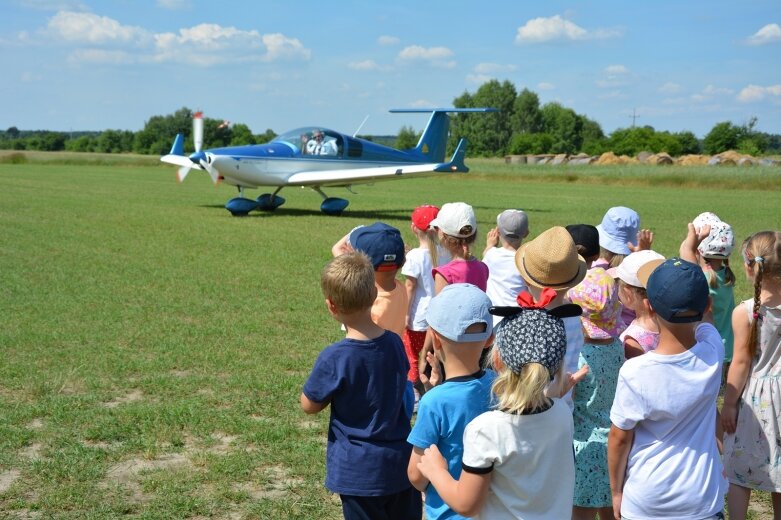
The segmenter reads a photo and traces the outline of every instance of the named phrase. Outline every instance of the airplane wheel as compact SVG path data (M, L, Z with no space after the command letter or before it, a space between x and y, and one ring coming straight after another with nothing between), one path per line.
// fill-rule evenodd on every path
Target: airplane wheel
M325 199L322 203L320 208L322 212L328 215L337 216L341 215L345 208L349 205L349 201L345 199L330 197Z
M282 197L268 193L260 195L257 199L257 209L264 211L273 211L282 205L287 201Z
M226 203L225 207L234 217L247 216L249 212L258 208L258 204L257 201L240 197L236 197Z

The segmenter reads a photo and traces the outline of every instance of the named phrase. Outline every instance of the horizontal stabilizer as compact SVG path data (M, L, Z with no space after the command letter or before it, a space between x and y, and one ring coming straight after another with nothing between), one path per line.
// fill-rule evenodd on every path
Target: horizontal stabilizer
M467 113L490 112L497 112L499 109L486 107L481 107L479 108L413 108L391 109L388 112L395 113L430 113L434 112L457 113Z
M199 169L203 169L200 165L196 164L187 157L181 155L170 154L162 156L160 160L165 163Z

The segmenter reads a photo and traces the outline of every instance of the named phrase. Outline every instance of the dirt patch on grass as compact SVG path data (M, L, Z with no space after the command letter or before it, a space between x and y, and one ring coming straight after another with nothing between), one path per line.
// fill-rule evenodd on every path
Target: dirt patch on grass
M7 491L21 475L20 471L15 469L11 469L0 473L0 493L3 493Z
M88 440L84 440L80 443L85 447L90 448L100 449L108 451L118 448L122 446L122 442L117 441L113 442L99 441Z
M101 483L101 487L108 488L113 484L121 486L130 493L129 501L133 503L140 503L147 502L153 498L143 492L141 485L142 473L161 470L172 470L192 467L191 462L182 454L167 454L154 459L145 459L135 458L124 461L109 468L106 477Z
M188 377L188 376L192 375L192 371L188 370L184 370L174 369L169 372L169 374L175 377L182 378Z
M105 408L115 408L123 404L125 404L140 401L144 399L143 392L137 389L123 396L118 397L110 401L102 403Z
M32 460L37 460L42 458L41 453L43 446L41 443L34 443L28 446L27 446L19 451L19 455L24 458Z
M264 482L249 482L237 483L232 486L235 490L247 493L253 500L272 499L278 499L287 495L291 489L302 486L304 483L303 479L290 476L287 469L282 466L273 466L262 469Z
M25 425L26 429L38 430L42 429L44 427L44 423L42 419L38 418L35 418Z
M218 432L212 434L211 438L215 440L216 444L207 449L208 453L219 455L226 455L231 451L231 447L238 437Z

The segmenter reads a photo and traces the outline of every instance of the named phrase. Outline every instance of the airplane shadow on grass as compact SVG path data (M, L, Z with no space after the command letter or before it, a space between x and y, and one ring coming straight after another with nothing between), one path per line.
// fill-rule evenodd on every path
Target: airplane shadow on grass
M412 211L415 207L406 207L399 209L388 209L380 211L372 210L346 210L342 217L358 218L375 221L380 220L388 223L396 221L403 225L409 222ZM321 211L312 209L292 208L279 208L275 210L267 212L259 211L254 211L245 217L238 218L259 218L279 216L324 216ZM473 206L474 209L495 211L497 215L508 208L496 206ZM526 213L551 213L550 209L523 208ZM202 205L199 207L208 208L215 208L224 209L224 205L213 204L211 205Z

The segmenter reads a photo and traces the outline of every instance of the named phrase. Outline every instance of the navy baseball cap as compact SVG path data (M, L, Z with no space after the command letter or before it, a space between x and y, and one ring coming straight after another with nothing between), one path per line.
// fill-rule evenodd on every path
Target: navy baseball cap
M356 227L349 235L349 242L353 249L365 253L370 259L375 270L391 270L399 268L404 264L405 258L404 244L399 229L377 221L373 225Z
M489 311L492 304L486 293L474 285L466 283L458 283L445 286L440 293L430 300L426 313L426 319L430 327L446 338L459 343L468 342L485 341L490 337L493 331L493 317ZM481 323L485 325L485 329L480 332L467 333L467 329L475 323Z
M677 257L673 257L665 261L657 260L646 263L638 271L637 275L639 280L646 288L647 296L653 310L664 320L671 323L689 323L701 321L709 301L709 288L707 280L701 268L697 265Z

